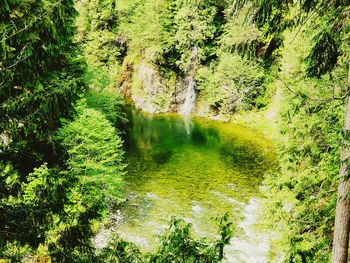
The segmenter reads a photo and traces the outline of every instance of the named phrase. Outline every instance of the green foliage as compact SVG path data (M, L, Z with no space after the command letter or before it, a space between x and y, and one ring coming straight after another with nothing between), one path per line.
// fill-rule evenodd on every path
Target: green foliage
M77 20L78 33L77 38L83 44L84 54L88 64L92 68L99 71L101 68L113 66L114 64L118 63L120 57L124 51L123 40L118 38L116 34L118 25L117 20L117 6L115 0L95 0L91 1L80 1L77 5L77 10L79 11L80 15Z
M84 97L86 101L88 107L96 110L102 113L113 126L118 127L124 124L128 121L124 112L125 103L119 95L108 92L99 92L95 90L90 90L85 93Z
M252 20L271 42L265 52L271 54L285 43L284 49L280 49L282 55L281 59L282 65L281 69L284 80L278 84L288 90L284 95L285 102L281 112L280 129L283 139L280 143L280 159L281 173L269 176L265 183L268 187L267 195L270 203L270 220L275 223L279 221L277 231L282 233L277 245L277 251L284 251L285 261L290 262L330 262L330 256L336 197L336 188L339 170L339 158L341 141L349 139L342 136L341 129L344 117L342 113L343 101L333 99L334 93L343 94L347 92L346 75L347 70L344 62L348 63L349 57L349 1L254 1L236 0L234 7L242 8L248 1L252 6ZM292 29L293 37L286 29ZM276 43L271 45L274 38Z
M110 240L108 245L102 250L98 257L101 263L104 262L114 262L127 263L131 262L136 263L142 263L146 262L145 255L143 255L139 248L133 243L124 241L117 236L113 236Z
M167 0L145 1L134 0L132 1L120 1L119 8L121 20L120 23L120 34L124 36L128 39L128 55L135 58L140 57L144 57L151 62L155 62L160 60L164 49L166 49L173 41L173 35L165 27L164 16L168 16L167 11L168 5L171 1Z
M84 223L86 219L90 220L97 215L90 214L88 216L80 211L69 209L72 200L71 193L77 183L77 179L72 176L62 177L56 169L49 169L46 162L29 174L25 182L20 182L19 178L16 173L9 164L2 168L2 173L9 175L6 180L1 179L2 185L5 185L6 189L13 193L2 196L0 203L1 217L1 227L0 258L3 258L18 261L29 253L35 253L35 250L41 245L45 247L49 254L55 255L60 258L59 251L64 251L64 256L74 260L74 250L77 255L91 248L89 239L92 234L88 224ZM71 222L74 217L80 224L76 225Z
M321 31L321 32L314 36L314 40L316 43L307 58L309 65L307 73L310 76L315 76L319 77L328 72L332 71L336 65L339 52L337 44L335 41L333 33L325 31ZM316 60L319 63L315 63Z
M204 240L206 239L197 240L193 239L191 231L191 225L187 223L182 219L174 218L171 220L169 228L159 237L160 243L159 247L154 252L144 254L132 243L123 241L116 236L112 239L107 247L103 249L99 256L100 260L104 262L123 262L127 263L136 262L176 262L180 263L209 262L220 262L223 258L223 250L225 245L229 244L231 238L233 234L232 228L232 224L229 220L228 214L226 214L222 217L217 219L220 230L220 239L214 241Z
M1 37L0 54L1 58L0 67L0 133L5 132L11 139L12 146L17 152L15 159L21 157L21 152L26 145L29 147L40 142L44 146L48 139L48 132L58 127L60 118L72 113L72 105L82 87L80 77L82 73L80 56L73 42L74 29L73 24L76 13L73 7L73 1L55 1L51 0L29 1L17 1L9 0L0 2L1 17L0 24Z
M182 220L174 218L171 222L170 227L164 235L160 237L161 245L151 257L150 262L220 262L223 258L223 249L225 245L229 244L232 234L231 224L228 220L228 216L227 214L218 220L220 228L220 239L214 242L207 242L204 240L193 240L191 236L190 225Z
M132 0L85 0L76 2L79 12L77 41L81 44L88 66L84 80L93 89L85 94L85 101L80 102L75 119L65 124L54 136L54 132L61 124L61 119L74 115L73 104L84 87L82 78L83 64L73 37L75 12L72 1L38 0L5 0L0 2L0 134L3 141L0 148L0 257L17 262L30 254L50 255L57 262L219 262L223 257L223 249L233 235L226 215L220 222L220 239L216 241L194 240L191 234L191 226L180 219L173 219L169 228L160 238L160 247L151 254L143 254L134 244L123 241L116 236L97 258L91 243L92 232L91 221L102 217L108 206L117 203L121 196L122 177L124 173L122 142L115 127L125 122L122 99L110 92L133 75L133 64L148 63L172 84L176 76L195 73L199 95L221 114L263 108L267 73L263 72L256 57L270 59L279 50L282 81L277 83L278 88L287 88L283 94L284 102L280 114L280 131L283 138L279 143L280 171L266 177L264 184L267 188L267 223L281 234L273 246L277 257L282 253L286 262L328 262L332 237L341 135L342 101L332 100L332 85L341 96L345 90L346 71L341 68L349 57L349 1L274 1L238 1ZM155 94L156 101L165 105L163 94ZM300 26L291 35L286 31ZM249 10L253 12L251 17L246 16ZM249 55L244 59L237 54ZM169 85L170 95L174 85ZM238 13L237 8L244 8Z
M115 88L115 86L120 65L127 49L125 36L117 34L118 28L117 5L115 0L94 0L92 1L80 1L75 5L80 14L76 23L78 31L77 40L81 43L86 61L88 65L88 69L86 73L86 79L89 85L93 88L100 90L107 88Z
M14 242L12 243L8 242L5 246L1 246L0 255L0 259L2 263L18 262L22 261L21 260L30 250L29 246L24 246L18 243L19 242Z
M186 73L190 62L192 47L198 47L200 59L204 61L209 57L215 55L215 45L214 43L219 31L222 18L221 12L226 5L225 1L206 1L205 3L200 1L181 1L183 0L172 1L168 0L146 1L132 0L134 1L121 1L117 7L120 18L120 23L119 34L127 37L128 48L128 55L140 59L140 58L167 68L168 69L179 69Z
M93 206L96 201L106 199L117 201L120 196L120 189L122 182L122 177L124 173L122 141L117 134L115 129L102 113L92 109L82 107L78 109L80 113L76 120L66 125L59 130L57 137L58 139L66 149L69 157L67 163L69 169L62 174L71 174L78 178L80 182L80 189L78 192L81 196L84 204Z
M94 260L94 250L91 244L93 233L91 226L91 220L98 219L104 214L108 205L112 205L119 200L121 194L122 176L124 172L122 141L117 135L116 130L103 114L95 110L87 108L82 101L77 108L79 114L75 120L65 125L57 132L57 138L67 150L66 169L49 168L46 163L37 168L23 180L19 174L10 163L5 164L1 163L0 191L0 218L1 222L0 227L1 240L0 245L0 258L12 259L18 261L29 253L33 253L40 247L44 248L45 253L60 262L83 262Z
M84 87L82 80L83 64L77 45L73 42L74 30L74 20L76 13L73 7L73 1L58 1L48 0L32 1L28 0L20 1L7 0L0 3L1 16L0 23L0 111L0 134L4 139L0 141L0 158L5 162L11 162L19 174L20 182L25 181L26 175L45 162L51 162L57 158L53 136L53 131L59 127L61 118L70 116L74 113L73 104Z
M273 228L281 234L272 246L274 255L279 258L283 253L285 262L329 262L331 247L336 197L336 190L339 167L341 133L343 120L343 101L332 99L333 95L329 87L333 85L340 87L346 87L346 70L337 68L332 79L325 76L321 79L305 79L308 66L303 58L312 48L308 32L298 34L295 42L284 49L281 68L281 73L284 83L279 82L280 88L284 89L283 96L284 102L280 112L279 128L283 139L279 144L279 154L280 172L268 176L263 184L267 187L266 194L268 198L267 207L267 213L269 229ZM295 32L286 35L287 40L294 38ZM303 42L303 47L297 44ZM337 89L336 93L342 92Z
M308 60L308 75L312 77L320 77L324 74L333 70L338 60L344 58L349 59L349 51L348 47L344 48L344 43L348 43L350 36L349 31L350 21L348 13L349 1L336 1L330 2L326 0L316 1L312 1L304 0L300 1L284 0L253 1L241 0L235 0L233 5L236 11L244 7L246 3L250 3L252 6L251 10L252 22L256 24L259 29L261 29L270 41L266 51L268 59L270 54L282 46L283 42L283 33L288 29L293 29L297 27L301 30L305 25L315 29L311 33L313 36L312 50L306 56ZM310 19L312 20L312 25L308 24Z
M256 25L247 21L247 14L249 9L250 8L246 7L242 10L236 14L231 7L225 10L225 17L227 21L223 26L223 34L221 35L219 43L221 48L224 52L228 52L232 53L236 51L241 54L247 55L248 58L252 60L259 56L259 52L263 45L261 33L257 28Z
M107 213L105 209L119 202L121 195L122 177L124 173L122 142L115 129L102 113L93 109L87 108L85 100L81 100L77 107L78 116L73 121L68 123L58 130L57 137L61 144L67 151L66 169L59 172L61 178L72 178L75 183L71 185L65 192L67 196L63 206L65 213L65 219L68 223L69 229L62 220L57 222L57 227L50 232L48 236L51 246L55 248L52 253L56 258L66 262L85 262L94 260L94 249L91 245L91 238L94 234L92 230L91 220L99 219ZM98 102L96 107L101 107Z
M28 0L20 1L7 0L0 3L0 57L0 132L2 139L0 143L0 247L0 258L5 258L17 262L29 253L33 253L41 245L54 254L57 247L69 256L71 250L90 250L89 239L92 233L84 220L97 217L93 214L86 216L76 216L81 224L77 227L70 224L69 219L71 215L65 208L69 193L76 182L76 178L68 176L62 177L55 166L61 163L56 159L60 159L58 146L53 137L54 130L61 125L60 118L71 116L74 112L73 104L85 86L82 80L84 64L73 37L75 32L74 21L76 14L72 1L41 0L35 1ZM76 233L84 233L88 238L84 240Z
M178 10L175 16L175 26L176 30L175 39L175 46L181 56L177 62L178 66L185 72L189 69L191 63L193 63L192 52L195 46L198 53L199 60L203 61L209 56L215 54L215 48L212 43L216 36L217 31L220 29L219 25L215 23L215 20L221 11L221 9L225 3L219 4L219 2L213 1L204 2L192 1L177 1L178 5Z
M118 82L122 87L123 91L128 95L130 91L156 107L165 107L173 100L174 86L177 78L186 75L197 75L198 68L207 67L207 73L216 80L203 80L200 84L200 89L207 90L200 95L211 104L219 107L224 104L222 108L225 113L241 110L249 110L263 106L265 102L261 98L266 90L257 82L262 82L257 66L260 62L252 63L236 58L236 52L244 50L251 53L252 57L264 52L261 33L256 26L244 24L248 8L243 11L236 17L231 4L227 1L219 1L215 0L207 1L159 0L155 1L125 0L117 2L109 0L100 0L88 1L84 0L77 4L81 14L77 24L79 31L78 37L85 47L84 52L89 62L89 70L87 76L91 87L101 90L107 87L115 86L116 80L115 76L119 74ZM141 79L138 65L146 64L155 71L151 78L158 79L164 88L148 99L150 95L143 83L151 81ZM251 72L253 76L249 77L237 86L238 81L230 81L228 77L225 84L218 84L219 76L228 76L236 69L230 66L226 69L228 59ZM115 56L120 53L121 43L125 46L119 60ZM113 45L108 45L104 38L114 39ZM247 100L242 103L242 96L248 92ZM246 83L253 85L243 89ZM201 71L197 79L202 79ZM246 42L250 43L248 48Z
M336 188L339 158L339 143L341 136L342 104L337 102L325 105L318 102L306 103L304 99L290 98L288 107L283 110L283 127L282 131L287 140L281 145L280 154L281 173L268 176L264 184L268 186L267 194L269 201L270 213L272 222L278 223L279 227L283 226L282 238L276 248L277 252L284 249L286 261L299 262L303 259L307 262L330 262L328 257L331 248L332 234L332 229L336 196Z
M265 90L264 83L264 76L262 70L258 68L256 64L243 59L238 54L222 53L219 59L218 65L212 70L209 68L202 68L198 71L197 80L201 96L204 96L211 106L217 108L224 114L233 113L242 110L249 110L253 108L259 108L264 105L257 99L262 96Z

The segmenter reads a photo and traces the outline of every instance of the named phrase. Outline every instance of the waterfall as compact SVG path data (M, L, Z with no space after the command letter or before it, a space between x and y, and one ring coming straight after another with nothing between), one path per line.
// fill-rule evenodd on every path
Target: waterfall
M191 121L189 116L194 108L196 99L195 84L194 77L190 76L186 79L188 79L188 83L187 90L184 103L182 105L179 110L179 113L183 115L184 117L184 123L186 131L188 136L190 136L191 132Z
M188 115L184 115L183 122L184 120L184 125L188 138L191 134L191 127L192 129L191 125L192 123Z
M195 90L196 86L195 77L196 71L196 67L199 61L198 50L196 46L195 46L191 48L191 54L188 65L187 72L188 76L186 79L187 85L187 89L184 102L182 106L180 107L179 112L181 114L187 116L191 114L195 106L196 96L196 92Z
M187 90L184 103L183 104L180 108L179 113L183 115L190 115L193 109L194 109L196 98L195 85L195 81L193 76L190 76L186 79L188 79L188 83Z

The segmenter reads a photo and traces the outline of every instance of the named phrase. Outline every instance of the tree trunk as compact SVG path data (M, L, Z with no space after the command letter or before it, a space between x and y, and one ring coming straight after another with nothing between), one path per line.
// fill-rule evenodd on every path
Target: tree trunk
M349 91L350 89L350 62L349 66L348 85L345 106L345 117L343 129L343 137L340 161L341 161L341 165L339 173L338 194L336 209L334 232L332 255L332 263L346 263L348 256L349 237L350 223L350 200L349 196L350 190L350 178L349 174L350 156L350 99Z

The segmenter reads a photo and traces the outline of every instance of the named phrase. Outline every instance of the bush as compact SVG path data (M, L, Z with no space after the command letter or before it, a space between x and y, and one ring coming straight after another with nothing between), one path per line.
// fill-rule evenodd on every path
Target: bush
M75 175L79 178L83 195L86 200L87 204L96 202L100 198L107 198L111 200L117 200L120 195L120 190L122 183L122 177L124 174L124 168L123 159L124 153L122 149L122 142L115 129L102 113L93 109L85 108L79 108L80 114L76 120L64 126L58 133L57 137L62 144L66 149L69 157L67 162L68 166L68 170L63 173L65 174L69 173Z
M128 120L124 111L125 103L121 97L118 94L105 91L99 92L95 90L89 90L84 97L86 100L87 106L102 113L107 119L114 127L119 127L126 123Z
M224 113L232 113L241 110L250 110L254 108L259 108L264 105L259 102L258 98L264 94L265 89L263 71L257 67L257 65L242 58L236 54L222 53L218 65L212 68L208 67L204 67L199 70L197 75L198 87L201 93L211 106L219 109Z
M232 224L229 220L228 214L226 214L222 217L217 219L220 230L220 239L213 241L209 241L204 239L196 240L192 237L191 229L191 225L187 223L182 219L174 218L171 220L169 228L159 237L161 244L153 253L143 254L142 253L135 244L121 240L120 238L116 236L112 239L107 247L103 249L99 256L100 262L123 262L127 263L148 262L170 262L183 263L206 262L212 262L210 263L220 262L223 258L223 250L225 245L229 244L231 238L233 234L232 227L231 229Z

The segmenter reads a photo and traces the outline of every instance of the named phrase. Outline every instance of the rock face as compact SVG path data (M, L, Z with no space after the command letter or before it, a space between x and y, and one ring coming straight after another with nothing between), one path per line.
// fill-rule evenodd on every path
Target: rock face
M136 108L146 112L152 113L173 112L178 112L184 115L188 115L192 113L195 107L196 95L196 84L193 76L178 77L172 84L170 81L162 79L155 68L145 63L141 63L135 69L135 73L133 83L133 88L131 92L131 98L133 101Z
M195 108L196 97L196 84L193 76L188 76L183 78L178 78L175 85L174 99L172 103L172 107L173 111L177 112L184 115L188 115L192 113Z
M136 79L134 85L135 87L132 91L131 98L134 102L136 108L142 110L146 112L153 113L165 112L169 111L169 109L165 102L168 98L167 93L168 90L164 82L159 76L158 72L151 66L142 62L136 69Z
M195 90L196 84L193 76L190 76L186 79L188 79L188 84L185 98L184 102L181 106L179 110L179 113L183 115L190 115L192 112L195 106L196 96L196 92Z
M195 78L196 72L196 68L199 62L198 51L197 46L196 48L195 46L191 48L191 54L190 58L189 63L187 66L186 75L188 76L181 82L186 84L184 89L182 85L180 85L180 90L186 90L186 91L183 103L181 105L178 110L179 113L186 116L191 114L195 108L196 100L197 96L196 91L196 83Z
M199 62L198 50L195 46L191 48L191 55L184 76L176 76L176 80L171 78L167 79L161 76L161 74L157 71L157 67L142 60L134 69L131 88L131 94L130 98L134 101L135 108L151 113L172 112L177 112L183 115L190 115L195 109L196 100L197 96L196 91L196 83L195 78L196 72Z
M2 151L1 148L8 148L11 140L9 136L6 132L5 130L4 132L0 134L0 152Z

